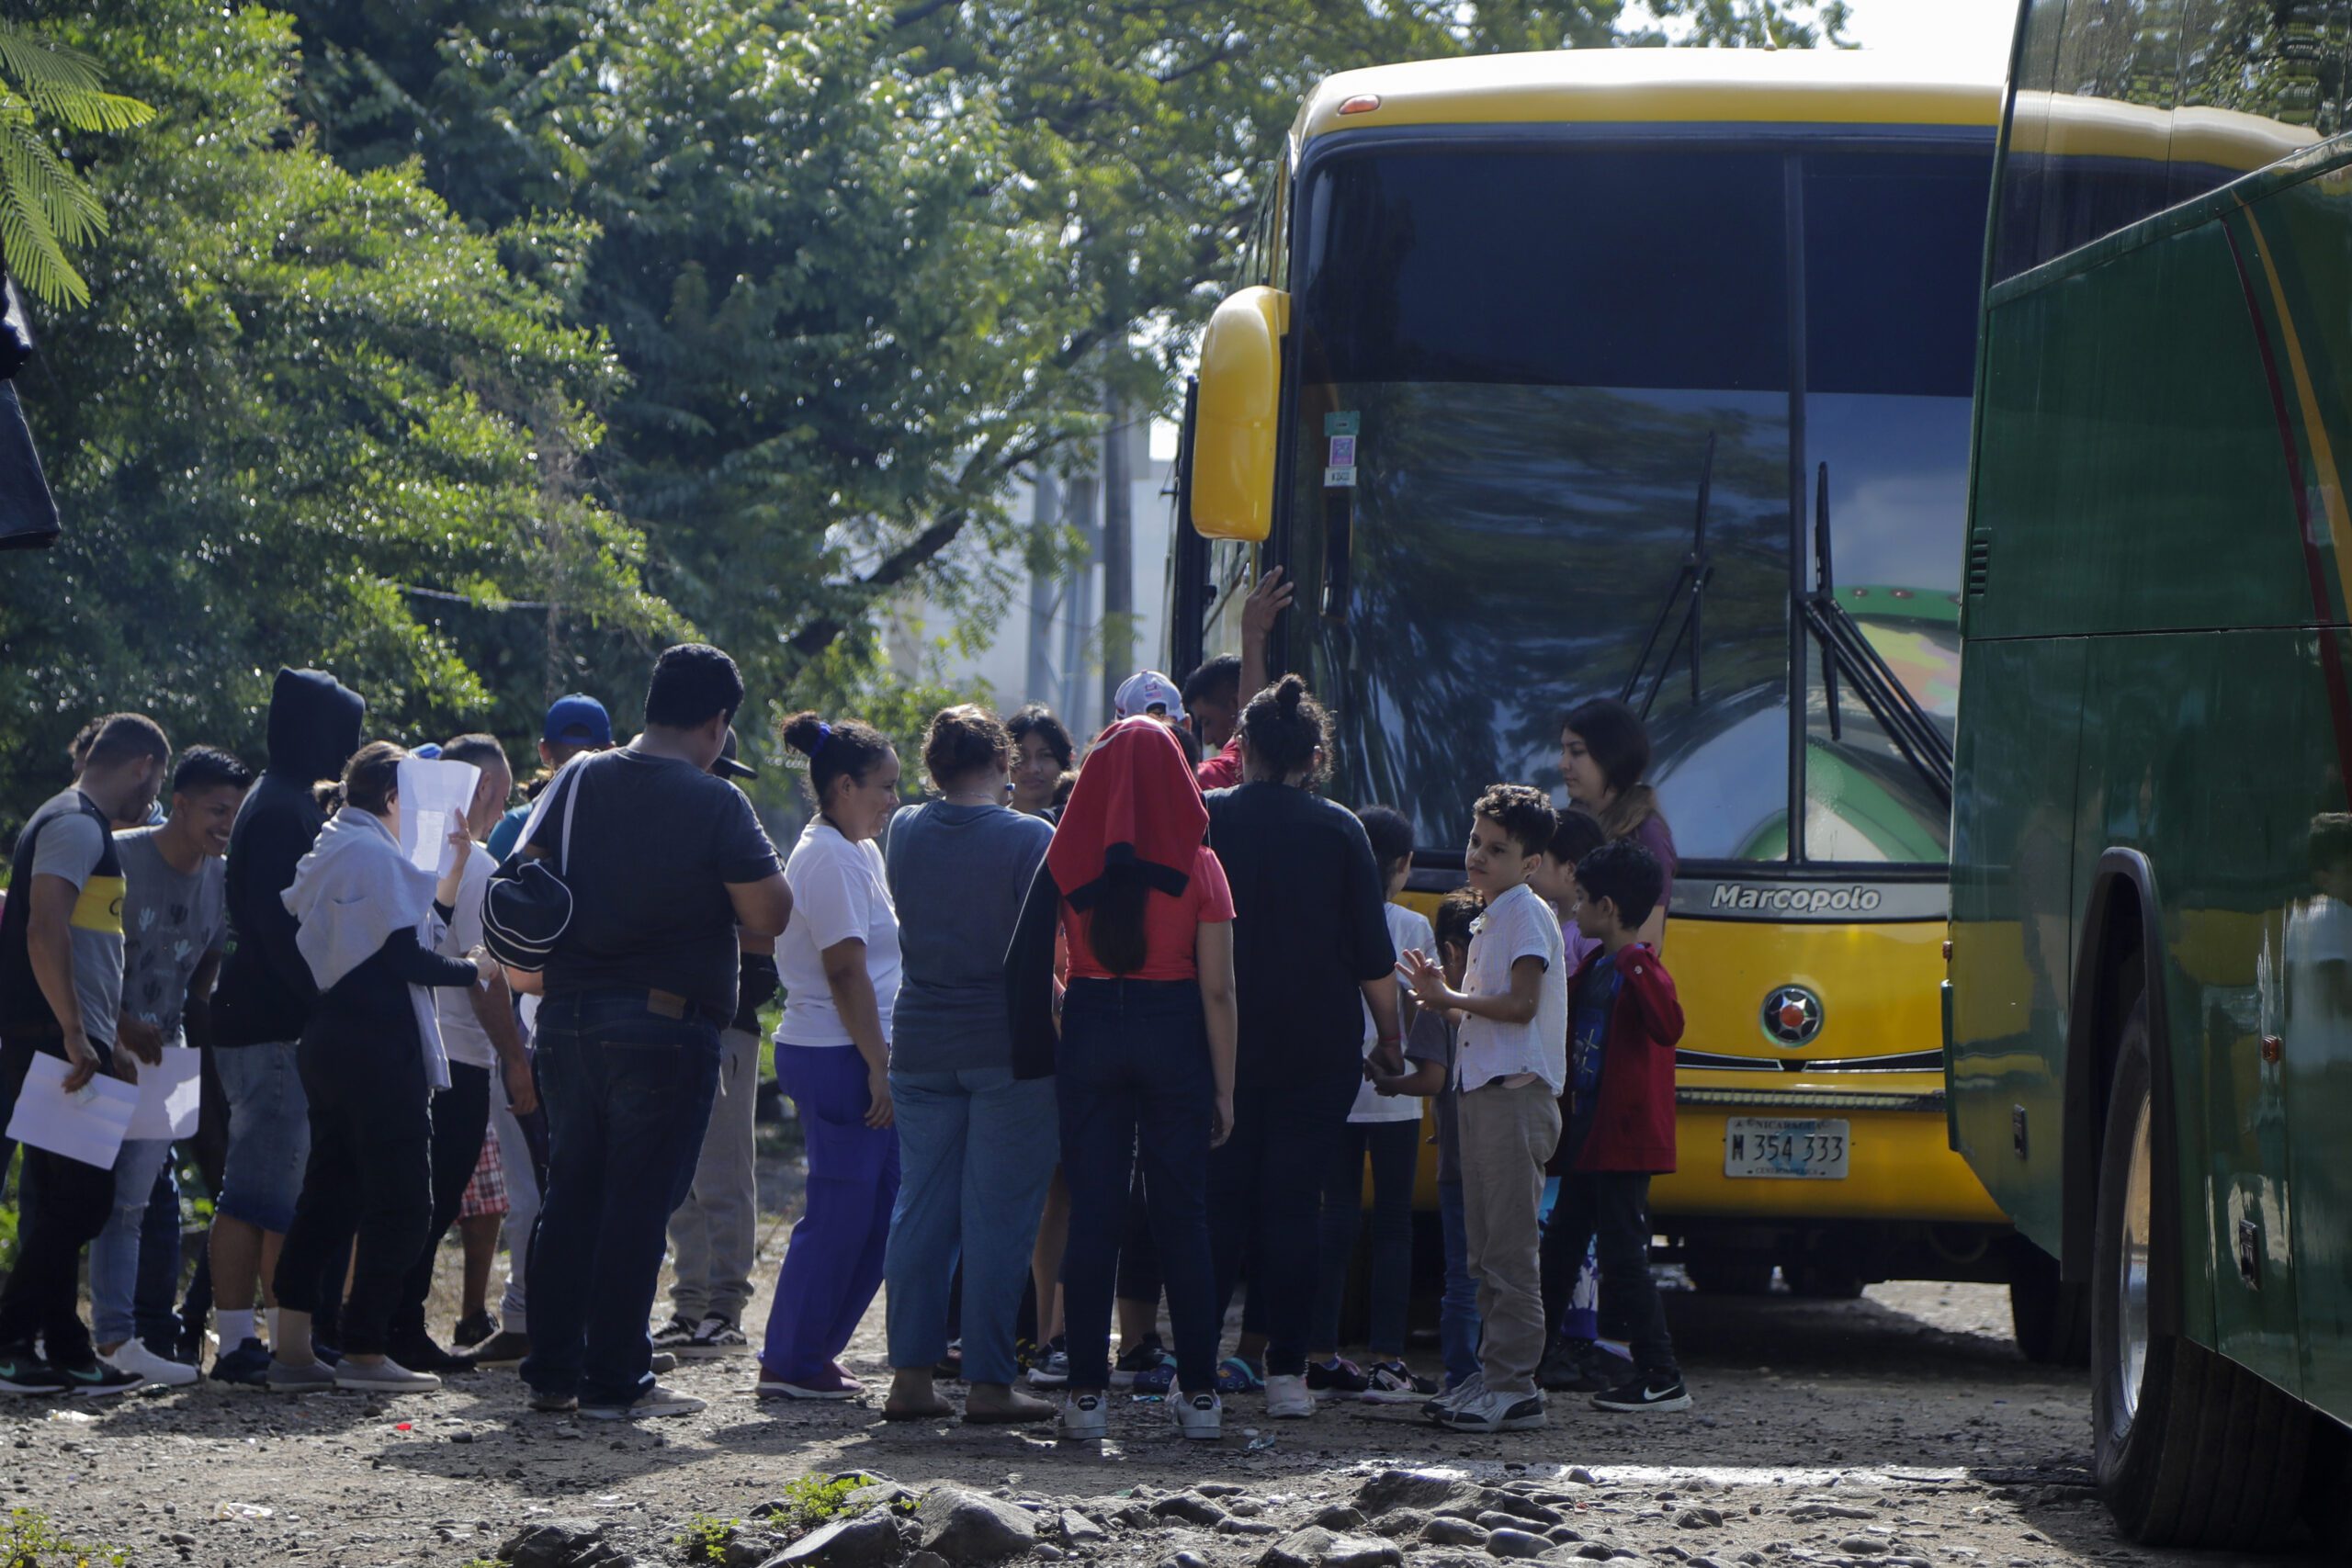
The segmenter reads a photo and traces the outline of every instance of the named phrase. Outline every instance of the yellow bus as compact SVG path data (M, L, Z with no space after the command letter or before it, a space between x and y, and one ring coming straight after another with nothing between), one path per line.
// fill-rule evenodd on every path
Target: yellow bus
M2022 1242L1948 1142L1939 1021L1971 388L1998 81L1861 53L1623 50L1464 58L1338 74L1311 95L1283 142L1235 282L1206 331L1185 428L1170 589L1172 668L1238 646L1238 603L1257 572L1280 564L1299 584L1270 662L1306 673L1339 722L1335 797L1396 805L1418 826L1417 896L1458 885L1468 802L1491 780L1556 785L1562 716L1589 697L1622 697L1647 717L1656 784L1682 855L1665 947L1690 1019L1679 1062L1679 1169L1654 1189L1657 1225L1699 1289L1840 1294L1884 1278L2016 1279L2020 1337L2036 1354L2074 1350L2054 1313L2055 1267Z

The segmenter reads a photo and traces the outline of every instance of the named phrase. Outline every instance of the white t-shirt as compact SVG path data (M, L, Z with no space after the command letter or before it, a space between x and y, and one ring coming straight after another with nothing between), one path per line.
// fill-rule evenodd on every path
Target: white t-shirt
M466 957L483 940L482 917L487 887L494 869L489 851L478 843L462 866L456 904L436 947L441 955L456 958ZM446 1055L451 1063L492 1069L499 1063L495 1046L474 1013L469 989L436 987L432 990Z
M853 844L821 819L809 823L786 861L786 876L793 897L792 916L777 946L777 964L787 1004L775 1038L778 1044L809 1047L838 1047L854 1044L835 1005L823 970L822 951L853 937L865 941L866 966L886 1041L889 1038L901 970L901 949L881 847L870 840Z
M1368 1080L1361 1084L1348 1120L1354 1123L1379 1123L1419 1121L1423 1109L1423 1100L1410 1096L1381 1096ZM1437 946L1431 923L1419 912L1392 902L1383 907L1393 948L1400 955L1409 947L1435 958ZM1377 1030L1368 1002L1364 1007L1363 1053L1367 1060L1378 1044ZM1400 986L1400 1000L1407 1008L1414 1005L1406 998Z
M1545 964L1535 1014L1526 1023L1511 1024L1476 1017L1465 1017L1459 1031L1459 1084L1465 1092L1495 1080L1529 1073L1540 1077L1555 1095L1566 1087L1566 980L1563 940L1556 912L1523 883L1498 897L1474 925L1464 991L1474 996L1506 996L1511 988L1511 970L1519 959L1533 955Z

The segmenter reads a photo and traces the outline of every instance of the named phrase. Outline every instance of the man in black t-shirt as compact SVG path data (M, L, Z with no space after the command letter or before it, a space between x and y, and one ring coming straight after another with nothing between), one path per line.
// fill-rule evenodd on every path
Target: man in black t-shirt
M541 975L519 982L541 991L536 1064L550 1132L548 1185L530 1259L532 1351L521 1368L535 1407L608 1419L693 1413L703 1404L653 1382L646 1325L664 1251L667 1220L689 1190L717 1087L722 1031L736 1014L739 931L780 935L792 907L779 860L744 795L712 773L744 692L735 663L717 648L686 644L663 652L644 701L644 731L629 748L577 758L549 787L523 839L523 852L548 861L572 891L573 918Z

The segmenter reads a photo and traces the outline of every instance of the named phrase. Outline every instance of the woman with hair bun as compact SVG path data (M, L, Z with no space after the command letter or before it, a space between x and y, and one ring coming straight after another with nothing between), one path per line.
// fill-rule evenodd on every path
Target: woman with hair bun
M1673 837L1653 788L1645 780L1653 751L1644 721L1628 705L1612 698L1598 698L1580 705L1566 715L1563 724L1561 766L1564 786L1571 803L1597 818L1610 840L1633 838L1647 848L1665 872L1665 885L1657 907L1639 932L1639 941L1656 946L1661 942L1678 862Z
M891 829L886 861L892 895L901 912L904 974L895 1014L889 1077L902 1174L885 1259L888 1348L894 1379L884 1418L914 1421L956 1414L933 1387L934 1368L948 1353L949 1292L961 1257L964 1420L981 1424L1052 1419L1056 1406L1015 1389L1014 1325L1057 1145L1052 1060L1016 1058L1004 994L1003 964L1028 887L1054 837L1050 825L1006 806L1014 741L994 714L971 705L944 708L930 722L923 758L936 798L899 813Z
M1234 1134L1211 1161L1210 1208L1221 1309L1246 1265L1252 1303L1264 1303L1267 1415L1280 1419L1311 1416L1318 1391L1363 1393L1331 1384L1327 1368L1310 1390L1307 1359L1320 1267L1317 1245L1323 1186L1364 1073L1363 1015L1370 1007L1383 1071L1402 1071L1396 958L1385 914L1386 886L1363 827L1355 815L1311 793L1329 758L1329 721L1295 673L1256 694L1244 708L1239 733L1244 783L1207 796L1212 840L1229 879L1236 912L1235 965L1240 1018Z
M788 1002L775 1035L777 1077L797 1107L808 1160L806 1208L792 1235L765 1332L758 1393L763 1397L845 1401L863 1388L837 1359L880 1285L899 1169L889 1077L891 1023L901 975L900 932L877 840L899 805L899 761L888 739L867 724L800 713L784 725L783 740L807 759L808 795L817 810L786 863L794 915L777 944L777 964Z

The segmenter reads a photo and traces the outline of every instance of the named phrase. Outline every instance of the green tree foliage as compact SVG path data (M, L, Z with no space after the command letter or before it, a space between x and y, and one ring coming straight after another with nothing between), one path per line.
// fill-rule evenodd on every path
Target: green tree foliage
M85 56L42 41L14 24L0 21L0 252L9 269L42 302L85 304L88 286L67 255L105 231L105 212L95 193L59 156L49 137L52 125L88 133L125 130L153 118L153 108L137 99L106 91L103 77Z
M591 236L581 226L545 225L497 244L461 225L409 169L348 173L317 150L288 116L295 39L284 15L182 0L141 0L59 12L43 23L161 111L151 124L87 143L87 176L113 220L87 257L94 307L59 318L18 385L69 525L58 546L0 569L0 802L18 815L62 779L64 744L91 713L130 706L153 712L178 741L215 740L258 759L267 684L281 662L326 665L371 698L371 729L416 739L489 722L522 733L545 693L543 616L525 626L469 603L540 602L560 586L575 637L642 671L642 649L680 624L639 582L640 539L567 479L567 466L596 447L619 374L599 335L564 321L572 305L558 289Z

